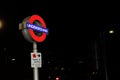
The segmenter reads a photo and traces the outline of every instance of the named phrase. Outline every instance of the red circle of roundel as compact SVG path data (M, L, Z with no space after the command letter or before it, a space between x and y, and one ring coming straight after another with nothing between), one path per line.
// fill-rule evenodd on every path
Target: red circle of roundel
M32 29L30 29L28 30L30 34L34 41L35 40L37 42L41 42L45 40L46 36L46 33L42 33L42 35L41 36L37 36ZM32 24L35 20L37 20L42 24L40 25L44 28L46 28L46 25L44 21L41 17L37 15L34 15L30 17L28 21L30 21L28 22Z

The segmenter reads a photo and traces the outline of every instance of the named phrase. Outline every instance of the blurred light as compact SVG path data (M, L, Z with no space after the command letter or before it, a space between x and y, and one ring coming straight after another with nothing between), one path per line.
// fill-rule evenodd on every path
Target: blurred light
M109 30L109 33L112 34L114 33L114 30Z
M79 64L85 63L82 61L78 61L78 65Z
M13 61L15 61L14 57L12 60Z
M93 72L93 76L95 73L96 72Z
M49 64L52 62L48 61L48 65Z
M62 66L61 70L63 71L64 69Z
M97 74L95 73L97 72L92 72L93 75Z
M56 77L56 80L59 80L59 77Z
M4 28L3 27L3 22L4 21L0 20L0 29Z
M6 48L4 48L4 51L6 51Z
M51 77L52 76L48 76L49 80Z

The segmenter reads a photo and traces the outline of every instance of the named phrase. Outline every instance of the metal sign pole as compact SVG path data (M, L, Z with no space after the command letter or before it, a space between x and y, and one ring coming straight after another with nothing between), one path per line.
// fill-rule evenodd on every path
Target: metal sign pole
M36 67L34 67L33 71L34 69L34 80L39 80L38 73L38 68Z
M38 67L36 65L33 69L34 75L34 80L39 80L38 71ZM33 52L36 53L37 53L37 43L35 41L33 44Z

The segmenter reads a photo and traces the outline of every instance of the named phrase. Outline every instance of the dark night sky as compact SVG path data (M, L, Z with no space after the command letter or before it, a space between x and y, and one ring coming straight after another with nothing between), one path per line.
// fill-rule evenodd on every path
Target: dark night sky
M2 2L1 1L0 10L0 18L4 21L4 25L3 29L0 30L0 48L2 56L0 61L5 69L5 73L7 73L7 76L12 79L16 79L16 78L12 76L14 75L21 78L18 79L22 79L24 80L32 78L32 70L30 66L30 52L32 52L32 44L28 42L24 39L22 34L18 27L19 23L21 23L23 19L34 14L37 14L41 16L44 20L50 32L46 39L43 43L38 43L38 51L42 53L43 57L43 67L40 71L41 77L45 80L44 77L47 77L49 74L49 70L50 70L54 67L59 66L63 66L65 67L67 72L66 74L72 75L72 73L77 73L72 76L74 77L79 76L81 69L83 69L83 72L91 69L92 71L91 64L92 58L94 55L94 40L98 40L99 45L103 43L99 42L100 36L100 31L103 35L101 36L105 43L105 49L107 57L107 61L109 76L110 76L119 71L119 62L118 57L119 52L120 23L120 16L118 12L117 5L113 8L110 4L106 5L107 4L102 4L102 5L97 3L92 5L92 4L83 3L86 5L83 5L81 1L81 3L73 2L69 2L55 1L54 3L50 1L45 0L43 1L34 0L30 0L26 2L20 0L16 0L18 1L11 2L11 1L6 3L6 1ZM115 34L111 35L110 35L106 32L113 28L115 30ZM78 65L79 61L81 61L82 60L86 63L82 65ZM13 61L10 60L14 58L17 60ZM50 61L52 65L48 64L48 61ZM108 80L115 80L110 77L111 79Z

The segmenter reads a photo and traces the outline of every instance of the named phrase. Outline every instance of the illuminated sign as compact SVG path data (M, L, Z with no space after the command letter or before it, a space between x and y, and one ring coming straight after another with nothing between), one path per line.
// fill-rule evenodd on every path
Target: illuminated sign
M42 26L38 26L33 24L30 24L28 21L26 24L26 28L27 28L40 32L48 34L48 28L43 28Z
M37 42L41 42L45 40L47 34L46 33L42 33L42 35L40 36L36 35L32 29L29 29L29 32L32 38ZM42 27L45 28L46 28L46 25L44 21L41 17L37 15L34 15L30 17L28 21L29 21L29 23L33 24L33 22L37 20L38 21L40 22Z
M30 42L43 42L46 38L46 37L48 34L49 32L47 27L46 29L46 25L43 19L38 15L32 15L32 16L25 18L22 23L19 24L19 29L21 30L22 28L23 37L24 35L25 39L29 41Z

